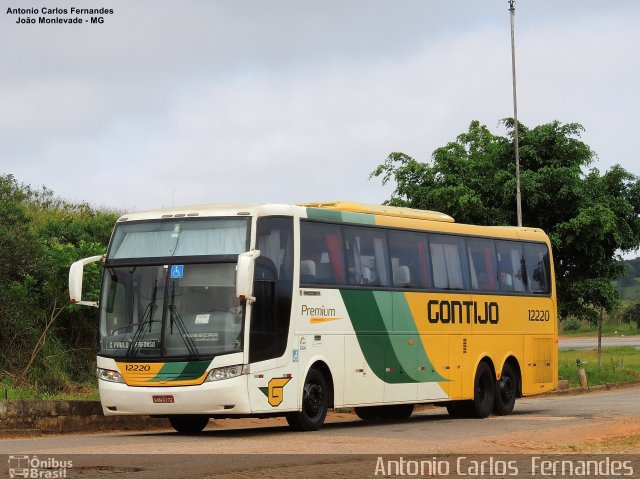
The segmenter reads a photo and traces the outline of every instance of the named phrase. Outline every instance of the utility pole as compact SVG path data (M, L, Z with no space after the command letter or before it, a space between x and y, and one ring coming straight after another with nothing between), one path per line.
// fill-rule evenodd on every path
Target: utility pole
M516 163L516 192L517 214L517 223L520 228L522 225L522 211L521 202L520 179L520 166L519 143L518 125L517 106L516 81L515 50L514 22L515 12L515 0L509 0L509 4L511 31L512 74L513 94L514 124L515 161Z

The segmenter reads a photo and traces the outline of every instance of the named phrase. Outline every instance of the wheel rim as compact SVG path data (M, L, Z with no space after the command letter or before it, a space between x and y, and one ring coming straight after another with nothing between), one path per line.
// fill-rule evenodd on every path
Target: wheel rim
M303 409L308 416L313 419L317 417L321 414L323 408L324 398L322 387L318 384L306 384L304 388Z

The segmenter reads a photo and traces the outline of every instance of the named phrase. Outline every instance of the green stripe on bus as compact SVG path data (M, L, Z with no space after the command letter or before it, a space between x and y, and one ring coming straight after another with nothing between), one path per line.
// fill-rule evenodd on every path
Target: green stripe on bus
M307 208L307 217L310 219L314 219L327 221L351 223L371 225L375 225L375 216L371 214L338 211L319 208Z
M403 348L407 341L412 340L417 353L417 366L421 368L417 373L418 382L439 382L448 380L438 373L431 362L425 349L404 293L400 292L393 292L393 323L394 331L401 331L407 333L403 337L405 340Z
M408 305L403 293L382 291L342 290L340 292L348 312L364 357L372 371L382 380L388 383L438 382L447 380L436 372L424 348Z
M202 376L212 361L205 361L173 362L165 363L156 376L150 380L153 382L160 381L180 381L197 379Z
M385 326L385 321L372 291L358 290L340 290L360 346L367 363L376 376L387 383L414 383L418 380L412 375L416 371L405 370L403 365L396 355L393 347L391 338ZM411 369L418 369L416 365ZM384 298L379 300L384 302Z

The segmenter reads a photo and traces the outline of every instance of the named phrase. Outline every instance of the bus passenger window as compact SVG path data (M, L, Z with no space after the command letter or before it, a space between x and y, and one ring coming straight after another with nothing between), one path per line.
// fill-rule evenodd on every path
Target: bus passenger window
M427 247L427 237L425 233L394 231L388 231L390 257L391 261L392 271L393 286L404 288L428 288L432 287L431 280L431 269Z
M386 242L384 231L361 227L345 227L346 253L349 283L355 285L378 286L389 286L389 272Z
M526 277L524 264L524 260L521 243L506 241L496 241L497 256L498 262L498 276L501 290L509 292L518 292L522 293L526 291Z
M462 254L463 248L463 239L454 236L440 235L429 235L429 244L433 269L434 287L444 289L465 289L466 279L464 273L466 266L463 262L466 256Z
M543 293L549 293L549 288L550 282L549 277L550 273L549 264L549 254L546 245L542 244L527 243L524 247L529 292L538 294Z
M315 284L340 285L346 282L342 236L340 227L335 225L302 221L301 225L300 284Z
M494 291L498 290L497 279L496 253L493 239L468 238L467 241L467 246L470 265L471 281L471 286L473 290Z

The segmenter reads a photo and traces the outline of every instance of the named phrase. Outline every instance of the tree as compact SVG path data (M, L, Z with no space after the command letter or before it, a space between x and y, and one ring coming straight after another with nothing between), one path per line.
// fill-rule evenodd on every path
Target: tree
M83 257L104 253L116 217L115 213L96 210L85 204L73 204L59 198L46 188L37 190L17 182L12 175L0 176L0 262L3 266L0 270L0 370L15 382L36 381L50 391L61 390L73 382L89 378L93 368L87 366L94 362L96 339L95 311L70 305L67 290L68 269L72 262ZM96 265L89 265L86 271L85 281L87 298L98 299L100 271Z
M550 237L554 256L560 317L575 316L601 326L605 312L611 312L618 305L619 297L611 282L621 274L623 269L617 253L636 250L640 245L640 179L617 165L602 175L596 168L589 169L595 157L594 152L579 138L584 128L576 123L564 124L556 121L530 129L519 123L523 225L543 228ZM474 120L470 125L469 130L433 153L431 162L420 162L401 152L394 152L372 172L371 177L380 177L383 184L394 181L396 188L387 204L442 211L460 222L488 225L516 225L515 171L513 137L515 124L511 118L504 121L508 133L506 137L492 134L487 127Z

